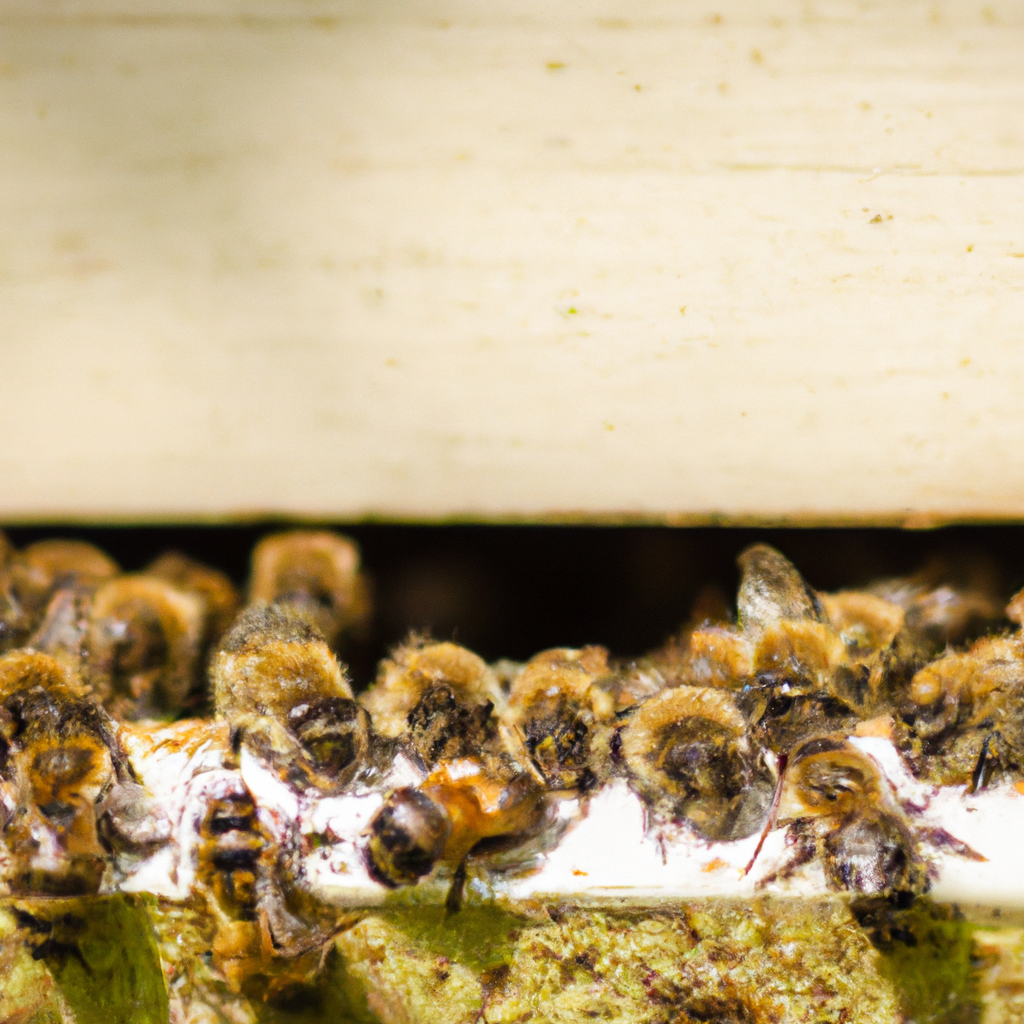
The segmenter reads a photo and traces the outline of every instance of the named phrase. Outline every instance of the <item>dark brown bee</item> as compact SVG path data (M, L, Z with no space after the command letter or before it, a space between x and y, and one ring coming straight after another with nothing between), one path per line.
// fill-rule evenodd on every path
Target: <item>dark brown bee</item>
M301 787L311 786L329 792L349 783L364 762L370 737L365 712L355 701L344 670L323 638L319 635L306 618L289 607L257 604L247 609L225 637L211 667L218 715L230 721L238 739L287 781Z
M476 755L497 745L497 722L492 711L504 702L497 676L477 654L455 644L415 640L395 650L391 658L382 662L375 685L360 698L370 714L376 733L382 737L406 741L427 766L460 757Z
M508 705L501 717L501 729L510 752L523 759L543 784L551 789L589 788L594 782L592 739L596 728L611 721L615 710L615 700L609 692L597 684L610 676L606 649L599 647L588 647L579 650L555 649L536 655L513 680Z
M0 820L3 842L8 852L8 884L16 893L56 895L83 895L97 892L105 870L106 852L100 842L98 823L102 802L121 777L127 779L128 770L114 733L114 726L101 708L87 698L83 687L56 659L31 651L14 651L0 658Z
M202 599L154 576L141 575L122 575L100 586L92 597L87 628L85 674L97 699L117 718L124 720L172 716L180 712L197 686L205 627L205 607Z
M490 842L504 838L520 841L541 823L544 815L544 792L534 779L499 758L463 758L443 764L418 787L393 790L370 823L367 857L371 873L384 884L392 887L413 884L441 863L454 870L459 884L459 873L467 858Z
M751 742L745 719L732 695L720 690L682 686L663 691L636 707L621 730L619 750L632 786L642 795L657 817L666 821L685 820L701 835L712 840L736 840L756 833L766 822L775 788L774 774L760 751Z
M359 571L359 550L352 540L330 531L308 531L298 530L264 537L253 550L249 592L249 601L290 604L307 616L331 646L336 647L342 634L362 623L369 614L369 592L365 578Z
M796 851L791 863L774 878L792 874L800 865L819 857L830 888L872 896L917 895L927 890L929 883L927 868L920 851L918 839L895 802L874 761L843 739L824 737L807 742L793 754L787 770L776 824L789 825Z

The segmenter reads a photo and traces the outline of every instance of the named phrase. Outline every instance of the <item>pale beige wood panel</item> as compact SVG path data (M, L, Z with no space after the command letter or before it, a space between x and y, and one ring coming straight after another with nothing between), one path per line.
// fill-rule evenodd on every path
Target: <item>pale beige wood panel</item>
M306 3L6 0L0 21L0 518L185 518L251 515L531 518L563 514L817 521L1024 517L1024 3L880 2Z

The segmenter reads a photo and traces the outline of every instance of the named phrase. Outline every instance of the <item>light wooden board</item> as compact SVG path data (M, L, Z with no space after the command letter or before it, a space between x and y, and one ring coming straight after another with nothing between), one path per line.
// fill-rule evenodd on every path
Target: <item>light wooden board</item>
M500 519L648 517L672 521L937 522L951 519L1024 518L1024 3L807 0L656 2L433 2L6 0L0 11L0 519L200 519L281 513L301 516Z

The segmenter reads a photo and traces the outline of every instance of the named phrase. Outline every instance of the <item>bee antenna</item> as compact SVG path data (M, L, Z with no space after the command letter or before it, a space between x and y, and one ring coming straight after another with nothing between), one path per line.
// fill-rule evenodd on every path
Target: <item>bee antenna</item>
M784 752L779 755L778 762L779 772L776 786L769 812L753 855L743 871L744 878L750 873L768 835L773 828L777 817L782 795L784 781L789 757L788 753Z

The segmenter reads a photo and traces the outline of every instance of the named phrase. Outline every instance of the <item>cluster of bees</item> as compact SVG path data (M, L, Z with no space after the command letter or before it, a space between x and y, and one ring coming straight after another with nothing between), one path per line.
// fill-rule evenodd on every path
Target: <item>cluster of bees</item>
M367 869L385 887L408 886L437 871L452 873L450 906L457 907L467 865L499 860L550 834L560 798L582 800L613 779L624 780L644 802L652 827L681 829L709 841L733 841L785 826L793 853L782 874L817 859L831 888L899 899L926 890L929 876L920 836L874 762L850 738L877 735L892 741L918 778L981 789L997 777L1024 778L1024 595L1005 608L983 579L947 579L936 567L862 591L815 592L782 554L762 544L743 552L735 617L720 599L701 597L691 620L664 647L639 660L614 660L603 647L547 650L523 664L490 664L462 646L413 636L381 664L375 684L357 696L337 655L345 638L370 612L356 546L332 532L297 531L267 537L255 548L245 606L227 577L180 554L166 554L141 573L124 574L105 554L83 542L51 541L0 551L0 880L14 894L89 895L110 884L111 858L141 856L169 840L170 827L142 785L129 752L158 729L224 731L233 757L251 756L295 793L328 795L385 787L386 793L363 838ZM261 945L302 952L296 935L317 928L322 912L305 897L294 861L276 846L252 794L241 783L212 793L201 824L196 873L224 918L218 941L224 963L259 961ZM417 782L387 788L389 770L400 756L415 767Z

